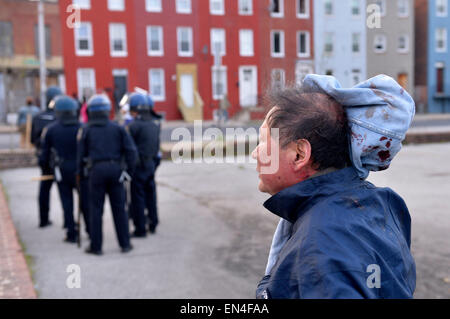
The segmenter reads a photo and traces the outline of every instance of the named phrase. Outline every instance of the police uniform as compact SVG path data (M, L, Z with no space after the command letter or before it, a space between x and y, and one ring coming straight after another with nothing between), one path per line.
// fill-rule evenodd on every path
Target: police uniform
M64 213L64 223L67 229L67 236L65 241L71 243L76 243L78 234L75 224L73 212L74 201L73 198L73 190L77 188L75 176L76 172L76 163L77 133L81 125L78 120L77 113L78 106L73 98L66 96L57 96L54 101L55 114L57 119L55 122L44 128L42 135L41 153L39 157L39 163L41 167L50 167L57 184ZM81 198L81 209L83 213L87 232L88 230L88 207L86 198ZM88 185L80 185L80 188L84 188Z
M41 149L41 135L44 128L48 125L56 120L56 119L51 102L57 96L62 94L62 91L57 87L49 87L46 92L47 108L46 110L37 114L33 119L32 124L31 143L36 147L37 155L39 158ZM39 227L45 227L51 225L51 221L49 220L50 198L50 192L53 182L52 180L40 181L38 203L39 201ZM47 166L41 166L41 175L52 175L52 169Z
M152 182L150 183L152 191L150 192L154 195L152 197L148 197L147 205L149 228L150 233L154 233L158 224L159 224L157 204L157 190L155 180L154 180L157 168L158 168L161 162L162 154L160 150L160 142L161 122L162 116L154 111L154 103L151 97L147 96L148 105L150 106L150 113L151 121L156 125L157 129L157 154L154 158L155 168L155 172Z
M135 230L132 236L139 237L145 237L147 229L147 222L145 214L145 208L148 208L149 218L149 228L154 230L158 222L156 208L156 189L154 180L155 168L155 158L157 157L159 148L159 128L152 120L150 113L150 106L145 95L134 93L129 98L130 111L138 113L136 117L128 126L128 130L136 145L138 152L138 164L131 183L131 209Z
M132 250L130 242L128 219L125 210L125 195L122 178L126 170L131 175L135 167L136 155L136 148L126 129L108 120L111 103L105 95L94 95L88 102L88 124L80 129L78 136L77 164L78 174L87 173L89 180L90 202L90 235L91 241L90 246L85 252L100 255L102 251L102 218L105 195L108 194L111 206L117 238L123 253ZM126 162L126 168L121 164Z

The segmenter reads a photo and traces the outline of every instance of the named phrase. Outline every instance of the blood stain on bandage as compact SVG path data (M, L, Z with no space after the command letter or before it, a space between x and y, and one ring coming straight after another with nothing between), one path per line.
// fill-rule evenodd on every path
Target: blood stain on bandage
M382 162L383 160L383 162L389 159L390 157L390 152L388 151L380 151L378 154L379 157Z
M373 117L376 110L376 107L369 107L365 113L366 117L367 119L368 117L368 119Z
M360 146L364 141L364 137L363 139L362 135L354 133L353 131L352 133L352 138L356 140L357 141L357 145Z

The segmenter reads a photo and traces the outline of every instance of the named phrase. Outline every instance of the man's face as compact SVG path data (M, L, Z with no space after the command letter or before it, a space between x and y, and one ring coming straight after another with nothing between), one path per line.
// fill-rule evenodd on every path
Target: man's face
M130 115L134 118L136 118L138 116L138 112L132 111L130 111Z
M275 108L273 108L268 114L264 122L260 128L259 137L259 143L257 147L252 153L252 157L257 160L257 170L260 179L259 188L260 191L273 195L288 187L292 186L298 182L295 173L295 161L296 153L291 146L284 148L280 147L279 139L271 137L271 131L267 123L268 116L272 113ZM278 165L273 165L274 161L278 161ZM276 167L276 169L266 169L270 167Z

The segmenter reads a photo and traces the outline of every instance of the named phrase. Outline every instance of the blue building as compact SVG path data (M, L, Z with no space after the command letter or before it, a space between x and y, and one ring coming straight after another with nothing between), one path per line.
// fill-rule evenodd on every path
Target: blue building
M450 37L450 29L449 0L428 0L428 50L427 54L428 58L427 64L428 112L433 113L450 113L450 53L449 49ZM421 11L416 14L421 15Z

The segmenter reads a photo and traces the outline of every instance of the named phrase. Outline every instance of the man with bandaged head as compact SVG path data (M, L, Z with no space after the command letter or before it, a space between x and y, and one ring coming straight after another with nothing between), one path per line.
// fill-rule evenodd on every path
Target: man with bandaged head
M415 106L411 96L390 77L383 75L370 79L350 89L342 89L336 78L329 76L309 75L305 79L301 88L287 88L273 93L270 99L271 107L261 128L259 145L251 155L258 161L257 169L260 181L259 190L273 196L263 204L270 211L281 218L274 235L265 274L256 291L257 298L412 298L415 288L415 263L410 251L411 241L411 221L407 206L400 196L388 188L378 188L366 180L370 171L386 170L400 149L415 112Z

